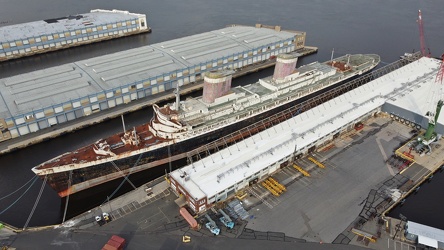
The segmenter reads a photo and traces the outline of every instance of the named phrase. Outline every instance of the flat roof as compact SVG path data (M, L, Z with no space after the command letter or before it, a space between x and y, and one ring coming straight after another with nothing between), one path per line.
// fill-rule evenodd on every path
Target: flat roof
M49 19L31 22L0 27L0 44L7 42L13 42L19 40L46 35L51 35L55 33L60 34L69 31L73 31L77 29L81 29L99 25L102 25L136 19L140 16L146 16L142 14L131 13L127 11L111 10L113 11L101 10L91 10L90 13L70 15L70 16Z
M444 230L439 229L424 225L415 222L409 221L407 223L407 232L410 234L417 235L418 237L419 243L437 248L438 246L438 241L442 243L444 243Z
M436 103L438 99L444 100L444 84L435 82L437 71L437 67L439 67L441 62L433 58L427 66L428 71L424 71L423 75L417 77L413 75L409 77L405 84L401 87L404 91L399 95L393 97L386 101L387 103L424 117L427 112L430 111L435 112L436 108ZM439 115L438 123L444 124L444 115ZM417 62L412 62L417 64ZM443 111L440 112L444 114Z
M430 58L422 58L418 60L320 105L238 143L213 154L212 155L171 173L172 177L191 194L193 198L201 199L206 196L211 197L269 166L293 153L296 144L298 149L302 149L346 125L355 121L364 115L380 107L388 100L392 98L401 97L410 92L423 87L420 83L424 81L430 81L428 76L436 74L440 65L438 60ZM188 177L186 182L183 177L185 172Z
M6 118L11 117L65 102L69 100L73 100L108 90L179 70L220 58L243 52L271 43L293 38L297 34L285 31L276 31L272 29L241 26L233 26L217 30L133 49L102 56L6 78L0 79L0 92L3 98L0 98L0 118Z

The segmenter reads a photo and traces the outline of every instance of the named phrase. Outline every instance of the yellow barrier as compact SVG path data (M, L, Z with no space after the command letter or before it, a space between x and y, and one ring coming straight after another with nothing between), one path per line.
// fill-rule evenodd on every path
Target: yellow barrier
M304 176L309 177L310 177L310 174L306 171L297 165L295 164L293 164L293 167L304 175Z
M323 164L311 157L308 157L308 159L314 163L319 167L324 169L325 167Z
M287 191L286 190L285 186L276 181L274 178L270 177L268 178L270 181L271 182L281 190L283 191Z
M276 186L268 180L265 180L265 183L272 189L279 194L283 193L282 192L282 190L281 190Z
M278 196L280 195L265 183L263 182L261 183L262 185L263 186L274 195L277 196Z

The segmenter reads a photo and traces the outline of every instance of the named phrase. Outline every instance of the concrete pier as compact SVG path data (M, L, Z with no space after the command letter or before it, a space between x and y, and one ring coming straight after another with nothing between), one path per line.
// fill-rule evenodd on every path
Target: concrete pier
M172 99L175 97L173 93L160 93L152 96L149 100L143 99L133 101L125 105L119 105L113 108L109 109L70 121L60 124L25 135L4 141L0 143L0 154L3 154L22 148L71 132L75 131L79 129L93 125L118 116L151 106L152 104ZM268 68L276 64L276 59L271 59L264 62L254 64L240 69L233 74L233 78L238 77L267 68ZM183 95L199 90L203 88L203 81L199 81L195 83L186 85L181 88L180 93ZM318 49L317 47L305 47L305 48L295 51L300 56L305 56L311 54L316 53Z

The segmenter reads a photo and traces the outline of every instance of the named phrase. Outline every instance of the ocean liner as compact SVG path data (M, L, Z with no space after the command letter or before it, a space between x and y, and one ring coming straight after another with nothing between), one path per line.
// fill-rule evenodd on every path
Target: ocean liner
M178 85L176 89L176 102L161 107L153 105L154 114L149 122L101 140L72 152L68 152L41 164L31 169L42 178L46 178L51 187L62 197L66 196L121 177L147 169L168 165L169 161L186 158L186 153L190 151L265 118L289 107L302 97L366 72L374 68L380 61L380 56L372 54L366 54L346 55L323 63L315 62L296 68L297 57L289 54L282 54L277 56L274 74L253 84L231 88L232 71L216 71L207 73L204 78L203 96L196 98L190 98L180 102Z

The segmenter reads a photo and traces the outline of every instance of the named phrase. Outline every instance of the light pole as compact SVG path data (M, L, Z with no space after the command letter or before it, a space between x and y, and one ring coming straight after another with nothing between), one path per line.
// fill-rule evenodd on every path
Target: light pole
M110 209L110 214L112 211L111 204L110 203L109 196L107 196L107 201L109 205Z

